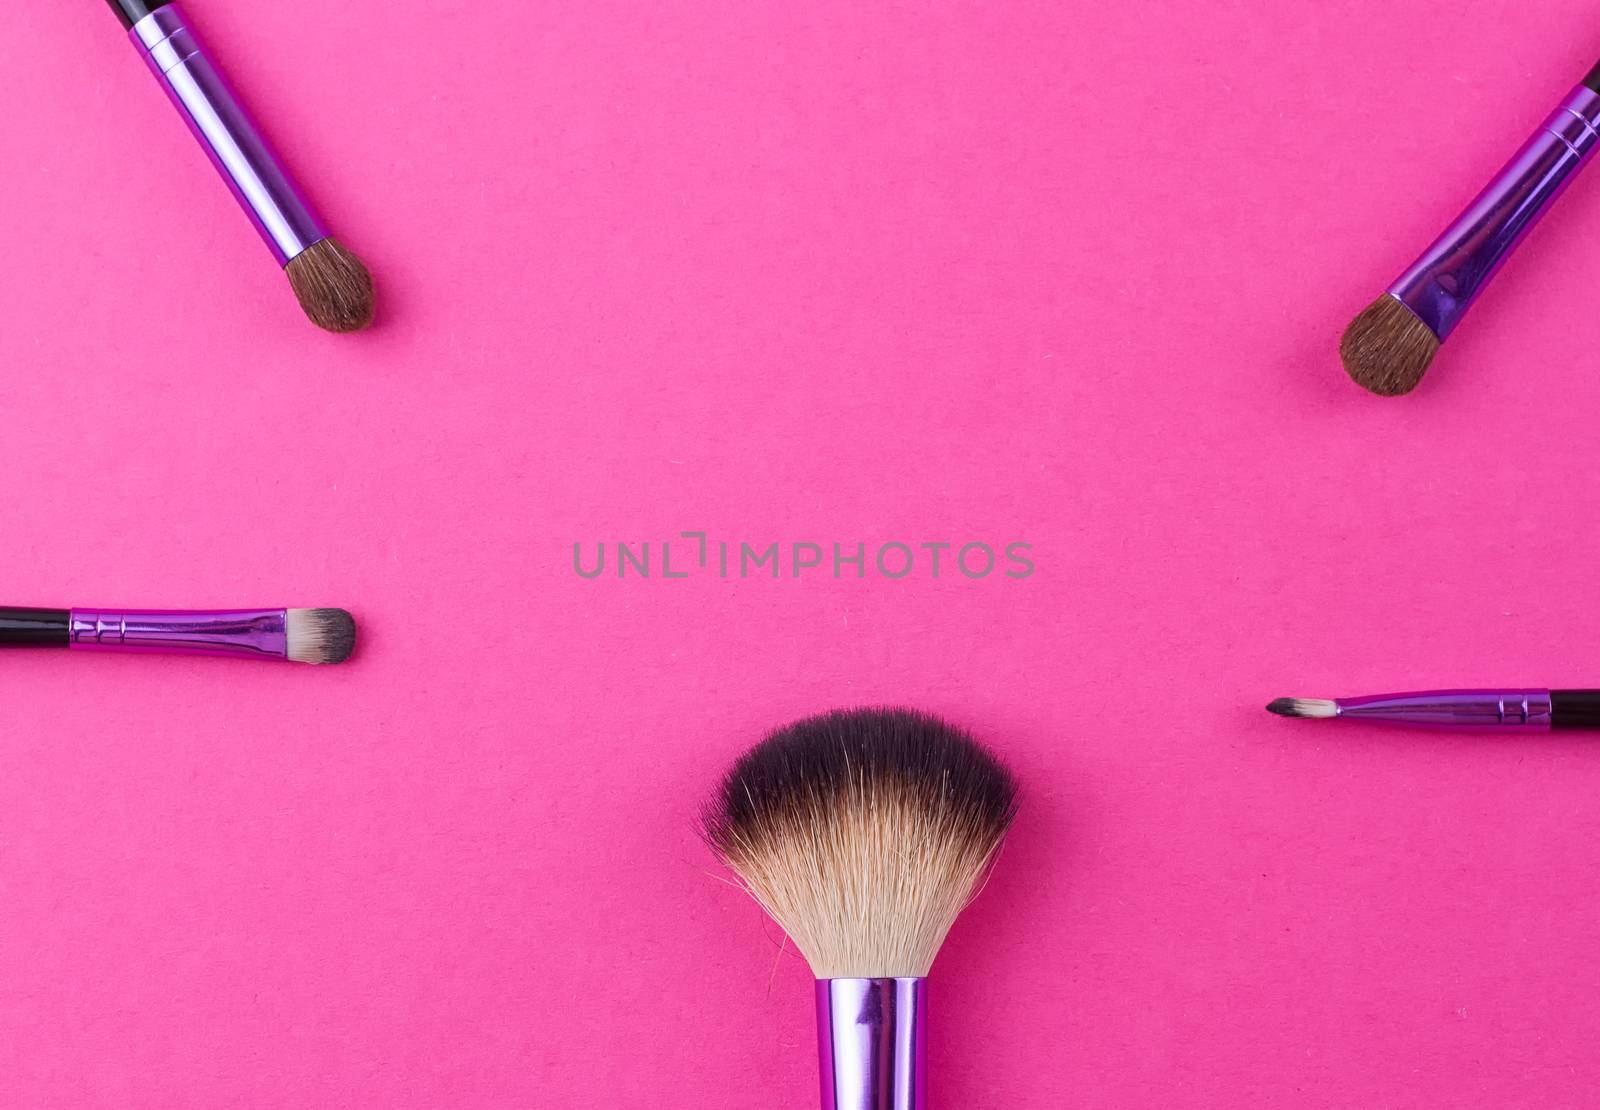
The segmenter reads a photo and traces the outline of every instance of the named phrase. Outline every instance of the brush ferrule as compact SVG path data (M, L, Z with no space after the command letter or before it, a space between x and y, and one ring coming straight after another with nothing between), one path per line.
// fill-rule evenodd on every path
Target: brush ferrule
M1600 135L1600 93L1580 84L1488 186L1389 291L1442 340L1446 338L1493 275L1594 150Z
M823 1110L926 1110L926 1030L927 980L923 978L842 978L817 981L816 996Z
M328 234L219 69L213 63L177 3L167 3L137 21L131 29L130 36L224 179L282 266Z
M1548 730L1552 722L1552 698L1549 690L1520 690L1486 691L1446 690L1370 696L1337 700L1337 717L1348 719L1454 729L1481 729Z
M262 658L287 659L287 615L284 609L204 611L138 611L73 609L70 617L69 646L74 649L234 655Z

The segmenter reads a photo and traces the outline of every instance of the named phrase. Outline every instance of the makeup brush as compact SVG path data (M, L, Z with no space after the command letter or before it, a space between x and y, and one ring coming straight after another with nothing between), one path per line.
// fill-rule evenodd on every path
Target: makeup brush
M807 718L773 733L733 764L702 816L703 837L794 942L815 973L823 1110L924 1110L926 1095L927 974L952 924L983 883L1015 811L1016 783L1007 770L965 733L933 716L907 709L858 709Z
M1286 717L1317 719L1338 719L1452 729L1501 730L1600 729L1600 690L1513 689L1509 690L1449 690L1377 695L1338 699L1278 698L1267 705L1268 711Z
M355 649L356 629L352 615L339 608L190 611L13 608L0 607L0 647L34 646L106 651L132 651L229 655L317 664L345 662Z
M1440 347L1498 269L1592 153L1600 130L1600 68L1598 64L1449 228L1388 290L1356 317L1343 335L1339 351L1345 370L1356 383L1376 394L1392 397L1410 392L1420 381Z
M306 315L317 325L333 332L351 332L365 327L373 317L375 305L371 277L362 262L329 234L218 68L210 58L177 3L166 0L108 0L136 45L285 272Z

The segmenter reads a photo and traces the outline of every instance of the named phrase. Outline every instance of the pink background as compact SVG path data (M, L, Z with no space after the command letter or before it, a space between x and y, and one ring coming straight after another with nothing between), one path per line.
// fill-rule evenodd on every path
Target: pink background
M1268 697L1491 682L1600 685L1595 558L1600 181L1582 180L1524 248L1412 398L1381 402L1346 382L1333 355L1339 330L1457 210L1590 64L1600 33L1592 3L1551 0L1534 20L1510 0L1097 4L343 2L191 0L191 12L383 293L380 326L355 339L323 335L302 320L286 286L99 3L12 5L0 163L0 476L3 602L47 605L348 605L362 622L362 651L343 669L11 652L0 671L0 1106L13 1107L814 1107L809 975L751 903L720 882L690 823L719 769L770 726L831 705L902 701L944 712L1001 748L1026 783L1026 804L992 886L958 925L936 969L935 1107L1586 1107L1600 1078L1600 748L1569 737L1504 741L1292 725L1260 711ZM1033 578L580 580L572 542L661 541L693 528L730 541L1033 543Z

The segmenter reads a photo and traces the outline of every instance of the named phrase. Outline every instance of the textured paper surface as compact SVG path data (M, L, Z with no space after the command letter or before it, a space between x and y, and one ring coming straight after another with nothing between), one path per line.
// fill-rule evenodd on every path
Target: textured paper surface
M1 157L0 578L8 604L348 605L361 619L362 651L346 668L8 653L0 666L0 1103L8 1107L812 1107L816 1099L808 974L753 905L719 880L690 823L717 770L768 726L833 705L903 701L943 712L1001 748L1026 783L1026 804L1000 867L935 967L935 1108L1592 1106L1600 1031L1600 749L1581 739L1492 740L1294 726L1260 711L1270 696L1483 683L1600 685L1595 549L1600 181L1579 180L1456 335L1417 395L1381 402L1347 384L1333 357L1339 330L1456 212L1592 63L1600 19L1586 3L1294 4L471 3L191 3L190 12L343 238L367 257L382 289L381 326L356 339L317 333L101 4L13 7ZM660 541L695 529L729 541L1032 543L1033 577L580 579L571 544Z

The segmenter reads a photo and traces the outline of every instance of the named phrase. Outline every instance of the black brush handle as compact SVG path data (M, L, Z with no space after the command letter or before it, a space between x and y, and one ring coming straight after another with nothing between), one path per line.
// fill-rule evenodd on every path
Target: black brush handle
M1600 690L1585 689L1581 690L1551 690L1551 729L1600 729Z
M133 25L150 13L168 4L171 0L107 0L126 30L131 29Z
M1583 80L1582 84L1591 90L1600 93L1600 63L1597 63L1594 67Z
M8 607L0 607L0 646L30 645L68 647L69 643L70 610Z

